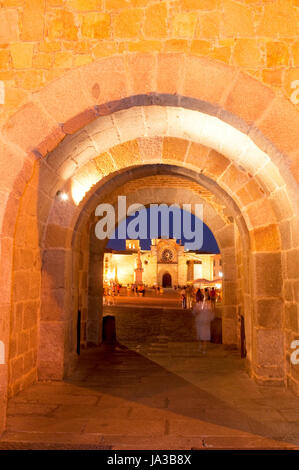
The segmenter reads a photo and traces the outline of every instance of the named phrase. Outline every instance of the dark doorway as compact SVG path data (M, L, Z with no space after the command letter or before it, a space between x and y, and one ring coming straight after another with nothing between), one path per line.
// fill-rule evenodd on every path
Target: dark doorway
M164 288L171 287L172 285L172 279L170 274L169 273L165 273L163 276L162 281L162 285Z

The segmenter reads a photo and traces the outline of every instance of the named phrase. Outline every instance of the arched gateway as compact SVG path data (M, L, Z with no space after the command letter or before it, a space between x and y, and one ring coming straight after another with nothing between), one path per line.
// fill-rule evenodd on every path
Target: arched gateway
M248 368L258 382L284 384L299 393L298 373L289 360L291 341L298 336L297 295L299 278L298 185L298 138L299 114L291 104L252 78L218 62L181 54L125 54L95 62L71 71L43 88L4 125L2 133L1 165L6 171L2 206L1 271L2 315L0 329L6 352L6 364L1 367L1 383L2 429L5 422L6 394L12 395L38 379L58 379L64 376L76 360L76 324L78 307L82 313L83 341L99 342L100 338L98 319L101 312L101 269L105 245L94 237L95 208L102 201L115 203L118 194L125 194L134 203L203 201L205 221L215 234L223 260L224 301L222 315L224 342L240 345L238 311L245 321ZM150 72L140 80L137 71L146 64ZM169 180L164 186L154 186L162 175ZM68 200L60 199L61 192L66 192Z
M164 273L162 279L162 285L165 289L166 288L172 287L172 279L170 274L168 273Z

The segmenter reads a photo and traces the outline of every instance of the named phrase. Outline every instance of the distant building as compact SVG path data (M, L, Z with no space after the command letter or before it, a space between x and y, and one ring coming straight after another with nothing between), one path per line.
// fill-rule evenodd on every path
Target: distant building
M142 279L144 284L151 286L158 285L165 287L181 286L193 280L203 278L211 281L216 278L220 277L221 269L221 254L202 253L197 251L187 251L184 247L174 239L152 239L150 250L140 250L139 240L126 240L126 249L121 251L111 250L106 251L104 257L104 282L114 280L124 285L135 283L135 270L137 266L138 256L139 249L143 272Z

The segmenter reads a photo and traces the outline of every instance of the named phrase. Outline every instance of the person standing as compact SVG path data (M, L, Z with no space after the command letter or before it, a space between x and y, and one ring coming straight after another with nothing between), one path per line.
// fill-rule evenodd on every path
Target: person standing
M196 302L202 302L204 300L204 296L203 293L202 293L200 288L199 287L196 293Z
M211 305L211 301L199 301L194 305L193 310L193 314L195 317L195 322L197 338L199 342L199 352L205 355L207 351L207 345L209 341L210 343L211 337L211 323L215 316L214 312Z
M183 287L181 290L181 296L182 308L185 309L186 309L186 289Z
M214 287L213 286L210 292L211 306L214 311L215 311L216 307L216 291Z
M192 299L193 289L191 285L188 285L186 289L186 307L187 309L191 309L192 307Z

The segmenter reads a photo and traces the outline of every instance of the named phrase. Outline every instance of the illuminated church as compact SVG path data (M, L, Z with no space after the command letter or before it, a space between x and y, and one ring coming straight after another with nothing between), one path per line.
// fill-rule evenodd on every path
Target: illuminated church
M139 240L126 240L126 249L119 251L110 249L106 251L104 259L104 282L114 281L124 285L129 285L142 282L148 286L152 286L156 285L166 287L182 286L192 281L199 279L204 279L211 281L222 276L221 259L221 255L217 254L203 253L196 251L186 250L184 246L174 239L152 239L150 250L141 250Z

